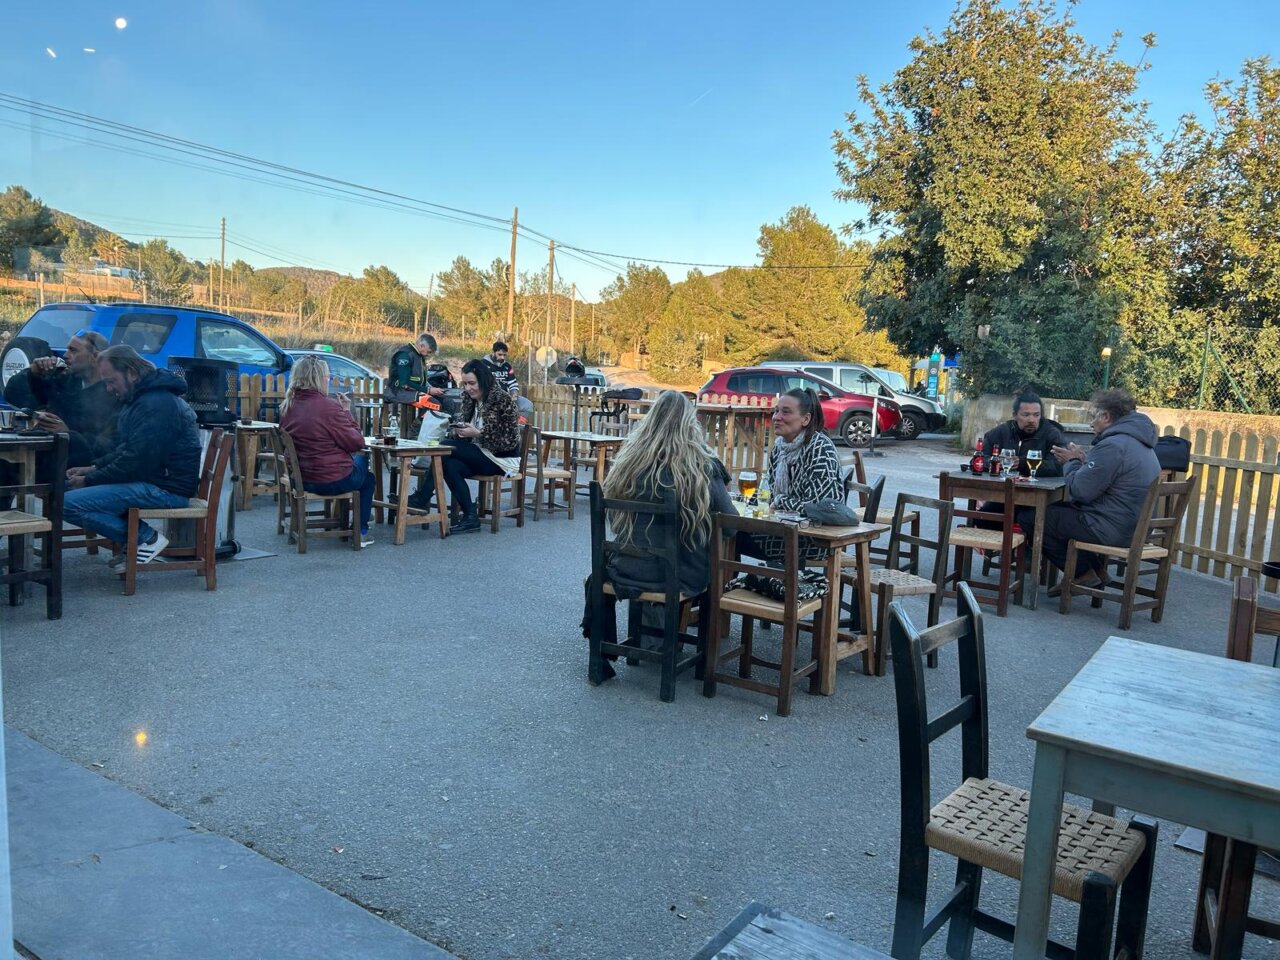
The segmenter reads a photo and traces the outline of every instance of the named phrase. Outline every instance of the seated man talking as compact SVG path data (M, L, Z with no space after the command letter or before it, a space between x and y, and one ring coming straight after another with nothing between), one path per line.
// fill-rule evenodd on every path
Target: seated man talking
M68 469L64 513L66 523L88 529L120 545L127 543L126 517L130 508L169 508L186 506L199 486L201 443L193 411L183 398L186 392L186 381L168 370L158 369L129 346L116 345L99 354L99 372L109 394L121 404L114 447L88 465ZM154 560L168 544L167 538L144 522L139 525L137 561L144 564ZM123 570L125 556L119 553L110 560L114 569Z

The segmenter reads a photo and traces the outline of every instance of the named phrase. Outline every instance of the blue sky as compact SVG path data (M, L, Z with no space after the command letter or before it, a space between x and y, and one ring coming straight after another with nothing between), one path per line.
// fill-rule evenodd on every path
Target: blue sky
M754 263L759 226L804 203L832 226L854 219L853 209L836 201L830 135L856 103L855 77L863 72L878 86L908 59L907 43L927 27L941 31L953 7L945 3L770 3L528 4L497 0L484 4L383 3L364 8L322 0L190 0L186 3L66 1L53 16L40 4L8 5L0 35L0 91L426 200L506 219L518 205L522 223L561 242L620 255L716 263ZM460 253L479 265L509 254L505 233L288 191L57 139L68 129L0 108L0 184L22 183L50 204L129 235L166 234L191 258L216 257L218 220L226 215L230 236L262 253L228 245L228 253L261 268L287 261L357 273L366 265L385 263L418 289ZM1235 76L1243 59L1277 53L1280 16L1273 1L1085 3L1075 10L1081 32L1099 45L1121 29L1123 57L1136 61L1148 30L1159 38L1141 89L1158 124L1169 130L1183 112L1204 112L1202 86L1213 76ZM560 257L560 274L593 298L613 273ZM546 263L546 248L521 240L517 266L527 270Z

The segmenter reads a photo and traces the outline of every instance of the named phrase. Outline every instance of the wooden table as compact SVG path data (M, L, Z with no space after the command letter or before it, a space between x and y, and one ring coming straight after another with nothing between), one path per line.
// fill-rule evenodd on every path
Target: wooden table
M615 449L624 442L624 438L620 436L578 431L542 431L543 446L541 453L542 463L546 463L554 441L559 440L562 444L564 469L574 472L579 461L574 455L575 444L584 443L589 447L589 457L585 462L590 463L594 460L594 470L593 479L603 484L606 472L606 455L610 449ZM575 484L576 488L585 493L588 488L588 484Z
M1064 791L1090 797L1261 846L1280 846L1280 670L1116 637L1111 637L1026 731L1037 746L1014 949L1015 960L1043 959L1050 911L1053 867Z
M379 438L365 437L365 443L373 458L372 466L376 482L373 505L376 510L376 523L381 524L384 519L384 509L393 509L395 513L393 543L400 546L404 543L408 526L439 522L441 539L447 537L449 532L449 521L442 465L444 457L451 455L452 448L444 444L431 446L415 441L400 440L395 446L388 446ZM412 460L420 456L430 457L435 484L435 511L431 512L414 509L408 505ZM387 499L384 490L384 463L390 472L394 468L397 482L394 501Z
M1067 479L1062 477L1047 477L1032 481L1028 477L1016 483L1015 490L1015 505L1033 507L1035 511L1035 521L1029 544L1030 551L1028 576L1024 577L1022 604L1034 610L1038 604L1040 570L1045 516L1049 504L1066 500ZM966 472L947 473L947 479L953 494L981 501L1003 503L1005 476L977 475Z
M800 529L801 537L820 542L831 549L823 565L828 584L828 599L822 611L827 618L827 635L831 641L824 648L819 668L819 689L823 695L834 693L836 663L840 660L873 648L873 608L869 573L870 565L869 547L871 542L890 529L890 525L875 523L862 523L852 526L812 525ZM855 588L862 626L858 633L840 630L841 555L849 545L855 548Z
M272 422L255 420L247 422L239 420L230 425L236 434L235 455L232 476L238 479L236 509L243 511L251 509L254 496L259 493L279 493L279 484L276 478L270 482L258 481L255 476L257 456L260 438L269 436L280 425Z
M34 562L34 535L23 535L22 562L24 573L15 575L11 569L5 579L10 581L10 605L17 605L29 590L29 585L36 580L48 578L48 618L59 619L62 613L61 585L62 517L67 451L66 435L39 433L22 436L12 432L0 432L0 459L14 464L19 468L15 483L9 486L15 496L13 513L33 514L33 499L39 495L42 500L42 516L51 522L53 529L47 572L36 568ZM42 456L54 456L54 462L50 466L53 482L42 485L37 483L37 459Z

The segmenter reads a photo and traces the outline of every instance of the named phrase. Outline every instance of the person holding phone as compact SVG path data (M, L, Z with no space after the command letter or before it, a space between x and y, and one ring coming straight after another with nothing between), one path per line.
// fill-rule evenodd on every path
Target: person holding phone
M444 441L453 451L442 463L445 482L463 513L462 521L450 528L452 532L470 532L480 529L478 513L467 482L470 477L499 474L510 476L520 471L520 426L513 398L508 392L498 387L488 366L483 359L472 359L463 366L461 381L463 396L461 415L450 426L451 439ZM434 493L434 473L428 472L407 502L416 509L428 510Z

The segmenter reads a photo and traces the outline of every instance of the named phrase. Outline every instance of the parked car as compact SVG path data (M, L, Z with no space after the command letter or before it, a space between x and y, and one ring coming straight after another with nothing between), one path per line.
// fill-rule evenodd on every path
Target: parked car
M916 439L922 432L935 432L944 428L947 420L940 403L909 392L906 381L901 374L856 363L809 361L768 361L770 367L787 370L798 370L832 382L847 390L872 396L877 395L898 405L902 415L897 434L903 440Z
M304 356L313 355L325 360L329 367L332 385L341 385L346 379L374 378L380 381L382 377L376 372L354 359L328 351L313 349L297 349L289 348L284 351L294 362Z
M41 307L28 319L0 356L0 388L38 357L63 354L71 337L82 331L98 331L111 345L126 344L159 367L168 367L170 357L214 359L237 364L239 374L278 374L289 370L293 360L276 344L243 320L213 311L181 306L128 303L56 303Z
M699 400L710 396L747 397L770 399L795 388L812 388L818 393L823 412L824 428L828 434L852 447L866 447L872 439L872 412L875 406L872 397L845 390L829 381L801 371L777 369L772 367L729 368L713 376L699 391ZM879 403L879 414L876 432L880 434L891 433L898 428L901 417L897 403L884 398Z

